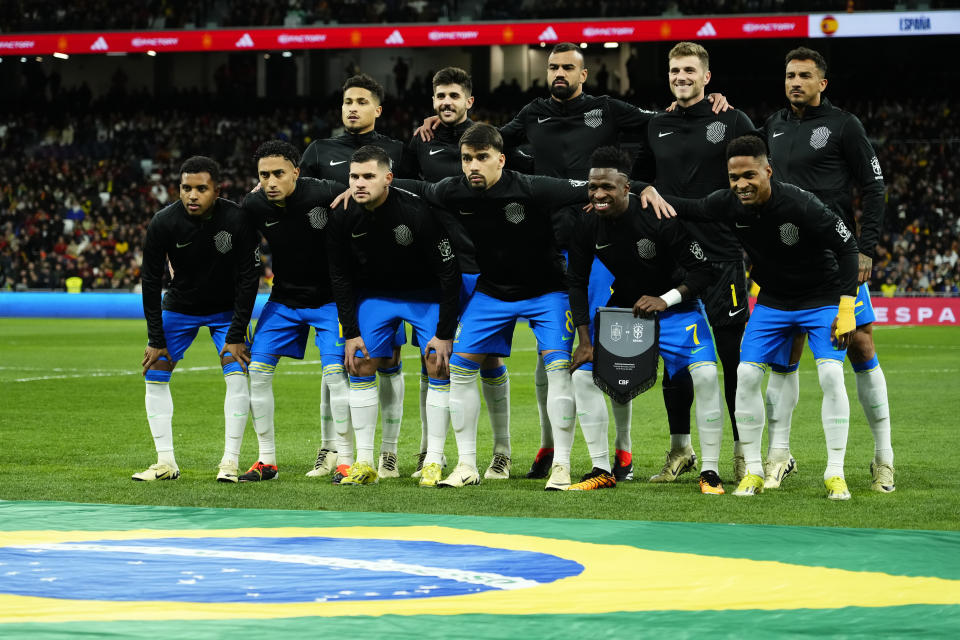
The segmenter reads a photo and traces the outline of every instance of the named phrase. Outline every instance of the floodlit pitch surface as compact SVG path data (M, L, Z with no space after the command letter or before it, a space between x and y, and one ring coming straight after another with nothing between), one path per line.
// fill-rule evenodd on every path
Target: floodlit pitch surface
M574 494L542 491L543 480L511 479L458 490L420 490L410 478L419 439L416 354L405 349L407 404L400 444L401 479L349 490L307 477L318 445L319 362L282 361L275 381L280 478L263 484L225 485L213 481L222 448L222 379L210 339L202 334L173 377L175 441L182 477L174 482L134 483L128 477L154 461L138 365L146 335L142 321L0 320L0 437L6 461L0 475L0 499L0 507L0 635L54 637L82 634L156 637L158 619L170 637L221 637L229 632L419 636L431 625L445 637L573 637L640 632L676 636L739 635L746 626L784 634L949 635L960 625L960 508L953 423L960 384L960 333L950 328L876 328L876 341L891 393L898 490L887 496L868 491L872 443L848 368L847 385L852 404L847 476L854 498L845 504L826 501L820 477L824 459L816 377L808 354L802 365L800 403L794 419L793 450L801 469L780 488L752 499L700 496L691 473L671 485L653 485L638 479L611 490ZM511 369L515 476L522 476L535 452L539 433L533 387L534 341L523 325L517 331ZM667 438L659 388L636 400L633 437L637 477L644 478L659 470ZM479 449L482 467L489 459L491 439L485 416L481 418ZM582 437L574 449L574 476L589 470ZM249 428L243 450L242 464L254 462L257 438ZM726 438L721 473L730 475L731 443ZM65 505L61 502L144 506ZM452 435L446 453L455 460Z
M889 387L897 474L897 492L885 496L869 491L873 441L858 401L852 371L847 367L847 388L851 403L851 424L845 471L854 499L845 503L827 502L821 478L826 457L820 420L820 392L809 351L801 365L801 398L793 420L792 448L801 469L778 489L752 499L701 496L693 473L684 475L675 483L653 485L642 480L659 471L669 441L660 388L652 389L634 401L633 448L636 479L609 490L572 494L542 491L544 481L523 478L538 447L539 430L533 383L534 343L527 326L516 329L515 355L506 361L511 375L514 478L453 491L421 490L411 478L420 436L417 396L419 364L412 348L404 347L406 403L399 450L401 478L351 490L303 475L312 467L319 441L319 365L315 350L302 362L282 358L275 380L277 449L280 477L262 484L231 485L214 482L223 446L223 380L211 340L203 332L173 375L174 437L181 478L173 482L137 483L129 476L156 461L143 405L144 386L139 366L146 338L144 322L116 320L0 320L0 438L5 461L0 471L0 499L159 505L583 518L919 529L960 529L960 448L955 431L960 400L960 331L952 328L875 328L876 342ZM489 462L493 445L487 419L482 408L478 448L481 472ZM573 476L578 477L591 468L582 437L578 432L573 454ZM256 462L256 437L249 423L241 455L241 468ZM721 476L731 478L732 444L727 423L721 458ZM451 431L447 443L448 471L456 462L456 449Z

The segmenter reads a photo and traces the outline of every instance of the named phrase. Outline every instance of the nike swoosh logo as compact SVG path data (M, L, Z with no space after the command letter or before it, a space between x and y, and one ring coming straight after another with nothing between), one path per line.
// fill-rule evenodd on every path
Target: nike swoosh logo
M542 123L541 124L551 119L552 117L541 118L537 117L538 123Z
M443 151L443 149L434 149L429 151L429 155L432 156Z
M658 138L661 138L670 135L675 132L659 132L658 134Z
M248 414L246 413L234 413L233 416L236 417L247 417Z
M601 245L595 244L595 249L597 250L601 250L611 246L611 244L607 244Z
M705 346L701 347L700 347L691 351L691 355L694 355L705 348Z
M351 233L352 238L358 238L367 235L367 232L366 232L359 234Z
M568 341L572 340L572 336L568 337L562 337L562 341Z
M742 225L739 223L735 223L736 228L750 228L750 225Z
M269 222L265 222L265 227L271 227L277 224L279 224L280 221L279 220L277 221Z
M474 215L474 212L465 212L461 210L459 211L460 215Z
M775 138L779 136L784 134L786 132L774 132L772 135L773 138Z
M346 160L340 161L332 161L331 159L330 164L330 166L336 166L343 163L347 162Z
M728 316L732 316L731 317L743 311L744 309L745 308L741 308L734 311L728 311Z
M192 240L191 242L184 243L182 244L178 242L176 245L177 248L183 248L192 244Z

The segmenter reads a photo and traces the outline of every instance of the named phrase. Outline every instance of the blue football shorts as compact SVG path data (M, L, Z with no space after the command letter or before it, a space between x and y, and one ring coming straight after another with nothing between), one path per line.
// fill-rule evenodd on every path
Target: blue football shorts
M172 362L180 361L189 347L196 338L201 327L207 326L219 355L224 346L227 334L233 318L233 311L228 311L207 315L193 315L164 310L162 314L162 324L167 347ZM246 344L250 346L251 332L248 324L245 338Z
M846 351L835 349L831 342L831 325L838 312L838 305L799 310L781 310L756 304L747 325L742 341L740 358L741 362L750 362L788 366L794 335L798 332L808 333L808 342L816 359L831 359L843 361Z
M320 307L310 308L293 308L269 300L263 308L255 332L252 350L253 354L284 356L300 359L304 358L310 327L315 329L315 343L319 351L324 366L343 362L345 341L339 324L336 305L332 302Z
M570 352L574 330L567 294L563 292L553 292L532 298L515 301L505 301L494 298L476 290L463 311L454 344L454 352L461 353L498 355L505 357L510 355L515 324L518 319L526 318L536 338L540 352L555 350Z

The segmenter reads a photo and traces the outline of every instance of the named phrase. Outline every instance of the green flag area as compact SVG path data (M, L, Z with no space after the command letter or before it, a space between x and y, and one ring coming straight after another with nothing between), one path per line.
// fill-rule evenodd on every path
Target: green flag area
M0 637L72 637L76 636L221 638L230 635L485 638L607 637L668 635L672 637L741 636L750 628L766 635L855 636L948 636L960 629L960 532L855 529L626 521L103 505L42 502L0 502Z

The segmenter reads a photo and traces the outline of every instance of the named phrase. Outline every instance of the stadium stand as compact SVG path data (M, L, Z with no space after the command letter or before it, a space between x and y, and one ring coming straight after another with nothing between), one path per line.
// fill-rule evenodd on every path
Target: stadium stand
M121 3L104 0L77 0L67 3L44 0L11 0L0 5L0 31L25 33L51 31L203 28L237 26L306 26L330 24L432 22L436 21L598 18L752 13L757 14L861 11L887 11L897 9L939 9L955 4L947 0L929 0L921 3L897 0L722 0L718 2L703 0L603 0L599 3L586 0L460 0L378 0L367 3L354 0L164 0L147 0L135 3Z
M54 115L56 110L0 114L0 290L65 289L67 277L82 277L85 289L133 289L138 285L141 239L151 214L177 197L177 166L187 156L206 152L224 165L223 196L238 200L256 182L248 160L258 141L278 136L304 148L311 139L336 133L339 113L336 94L324 104L275 110L265 104L260 113L220 111L190 112L197 99L190 92L169 98L157 108L147 108L144 96L133 96L122 102L115 98L91 104L83 116ZM958 195L960 119L945 101L935 103L906 101L842 105L861 115L867 131L880 133L873 141L887 175L888 199L883 239L884 257L874 265L873 287L893 284L897 295L916 293L957 293L960 281ZM530 93L502 91L496 100L478 98L478 103L499 106L478 111L474 119L501 124L531 98ZM404 108L389 108L378 129L399 139L406 139L424 114ZM404 103L429 105L427 94ZM758 122L764 111L745 109Z

